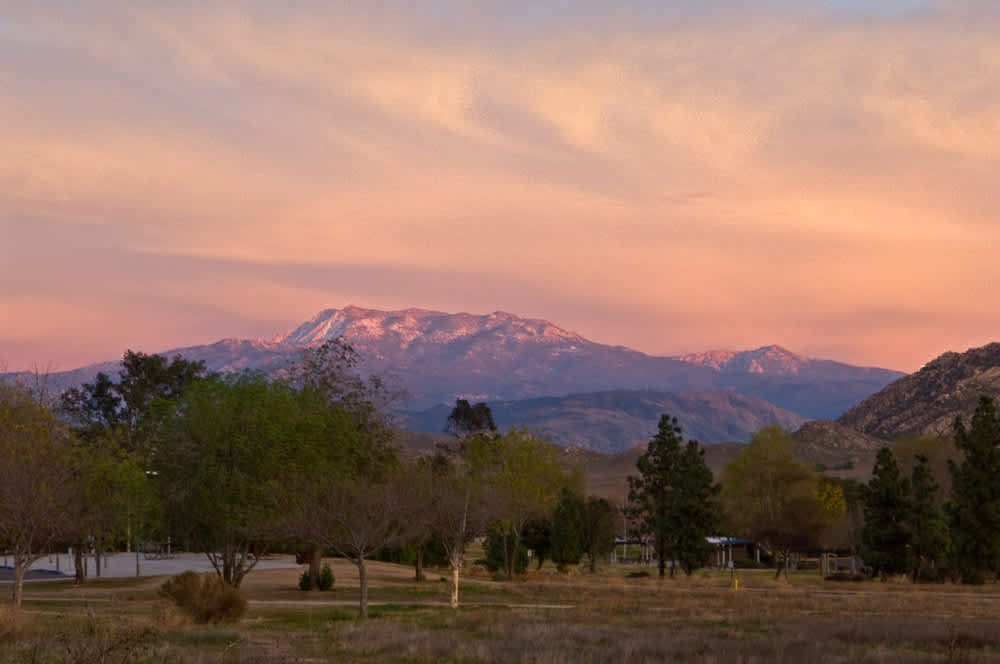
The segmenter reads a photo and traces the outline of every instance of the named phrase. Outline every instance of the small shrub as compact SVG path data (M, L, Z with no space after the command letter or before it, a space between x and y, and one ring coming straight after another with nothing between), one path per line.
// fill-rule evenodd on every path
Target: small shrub
M634 571L627 574L625 578L646 578L650 577L650 572L643 570L639 571Z
M26 622L20 612L8 606L0 605L0 644L17 641L23 634L25 630Z
M334 584L334 576L332 570L329 565L324 565L322 568L317 581L319 590L322 591L328 591L332 589Z
M135 622L125 616L99 619L94 613L88 611L87 620L81 628L77 626L57 634L48 640L62 651L58 656L58 661L68 664L118 663L123 664L132 664L149 661L155 650L155 643L158 633L154 627Z
M324 565L321 570L317 580L317 586L319 591L328 591L332 589L334 584L334 575L332 570L329 565ZM298 585L299 589L305 591L311 590L310 572L307 569L300 577Z
M247 603L238 589L228 585L215 574L200 575L193 572L187 571L168 580L162 585L159 592L160 596L169 599L194 622L200 624L237 622L246 614Z

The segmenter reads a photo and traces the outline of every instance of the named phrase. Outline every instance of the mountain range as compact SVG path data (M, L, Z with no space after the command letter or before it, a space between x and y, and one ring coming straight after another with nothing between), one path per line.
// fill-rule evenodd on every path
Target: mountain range
M620 450L650 438L660 413L668 412L681 418L687 435L707 443L747 439L753 430L776 422L790 429L809 419L831 419L905 374L886 369L862 367L803 357L776 345L745 351L718 350L671 357L649 355L629 348L596 343L545 320L526 318L503 312L480 315L422 310L383 311L352 307L325 310L291 330L270 339L224 339L212 344L170 350L161 354L203 361L212 372L254 369L275 372L287 367L304 348L316 346L329 339L342 338L359 351L362 373L379 374L409 394L401 420L423 431L440 432L449 408L457 398L489 402L502 424L526 426L546 432L561 444L581 444L608 451ZM52 387L63 388L91 380L99 370L116 376L118 362L108 362L50 376Z
M452 402L458 397L481 401L512 400L626 389L671 392L686 390L731 390L771 402L781 408L812 418L832 418L904 374L886 369L857 367L837 362L802 357L776 345L744 352L722 351L672 357L653 356L621 346L601 345L544 320L522 318L502 311L484 315L452 314L416 309L389 312L349 307L326 310L289 332L270 341L280 346L307 346L340 336L352 343L365 360L365 370L393 375L413 396L410 408L419 409Z

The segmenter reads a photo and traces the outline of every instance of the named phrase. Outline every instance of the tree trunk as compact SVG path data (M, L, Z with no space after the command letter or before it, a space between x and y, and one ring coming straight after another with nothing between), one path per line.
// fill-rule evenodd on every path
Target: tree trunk
M511 565L511 571L508 577L512 579L515 573L518 562L520 543L520 527L512 527L512 542Z
M508 534L505 529L502 536L503 542L504 568L505 574L509 580L513 575L512 571L513 567L510 560L508 541Z
M665 545L665 539L661 533L658 537L658 569L659 577L661 578L665 577L666 558Z
M359 618L368 618L368 584L364 557L359 557L354 561L358 568L360 587L360 595Z
M94 575L98 578L101 578L101 538L98 536L95 540L95 558L94 556L96 570Z
M459 575L460 571L459 567L452 565L452 583L451 604L451 608L457 609L459 605Z
M83 584L85 580L85 572L83 562L82 546L76 546L74 549L75 584L78 585Z
M423 571L423 563L425 544L421 541L416 545L415 572L415 581L422 581L426 579Z
M323 549L317 545L312 550L309 569L310 590L319 590L319 576L321 572L321 568Z
M233 561L235 556L232 545L227 542L223 554L223 566L222 575L223 581L229 585L233 585L233 571L234 565Z
M21 607L23 583L23 579L26 572L26 566L22 560L22 558L15 550L14 557L14 581L12 585L12 600L16 610Z

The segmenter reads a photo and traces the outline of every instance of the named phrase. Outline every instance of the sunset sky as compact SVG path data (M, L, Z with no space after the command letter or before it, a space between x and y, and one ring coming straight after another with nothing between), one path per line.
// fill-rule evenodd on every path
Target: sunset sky
M118 357L127 348L152 352L230 337L272 337L328 307L421 308L479 313L501 310L551 321L594 340L661 354L779 344L806 355L911 371L938 354L1000 339L1000 2L722 1L658 1L488 0L176 2L13 0L0 8L0 367L64 369Z

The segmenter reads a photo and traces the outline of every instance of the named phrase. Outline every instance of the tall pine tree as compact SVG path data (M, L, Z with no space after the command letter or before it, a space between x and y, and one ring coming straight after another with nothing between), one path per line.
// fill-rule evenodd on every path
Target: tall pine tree
M672 526L669 512L674 472L680 453L682 431L676 418L663 413L658 425L658 431L650 441L646 451L637 461L638 476L628 476L629 490L629 511L638 522L642 532L653 536L658 557L658 569L660 578L665 575L666 561L674 559L668 545ZM671 577L675 573L671 565Z
M1000 573L1000 422L994 402L989 396L982 396L973 415L970 428L966 429L961 419L957 418L954 426L956 445L964 454L964 460L960 466L949 462L952 477L951 531L954 548L954 561L964 583L983 583L985 571Z
M630 511L639 521L644 532L654 535L659 558L659 575L664 576L666 560L677 561L688 574L705 563L710 555L710 548L705 538L712 534L719 522L719 514L711 499L721 490L714 484L711 471L704 462L703 453L698 443L692 440L682 449L681 429L676 418L663 414L659 423L658 432L650 442L647 450L637 462L638 476L629 476L629 495ZM671 564L671 577L675 572L675 566Z
M916 456L911 478L912 493L908 523L911 537L911 574L914 581L925 579L936 579L939 575L940 564L948 558L950 546L950 538L944 514L936 499L939 487L930 468L928 457L922 454Z
M872 476L865 492L865 524L862 534L864 560L884 579L887 575L907 572L911 569L910 556L910 533L907 523L910 516L910 480L903 477L891 448L883 447L878 453Z
M672 499L668 512L672 528L671 539L674 556L688 576L697 568L705 565L711 557L713 548L706 538L714 533L719 524L720 516L713 499L719 494L721 487L714 483L713 474L704 461L704 451L696 441L690 440L680 455L675 468Z

